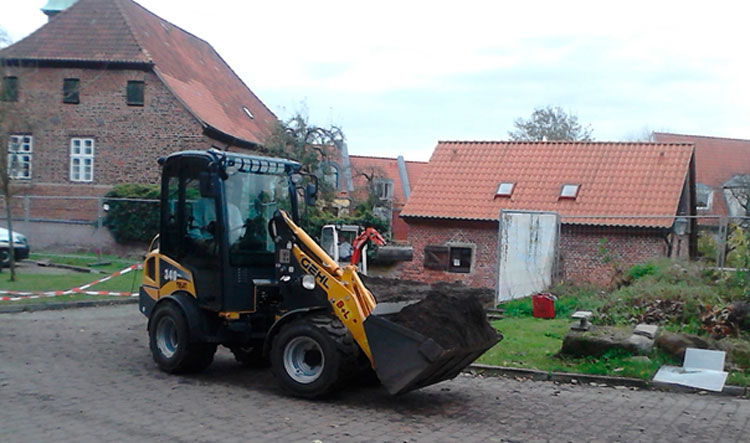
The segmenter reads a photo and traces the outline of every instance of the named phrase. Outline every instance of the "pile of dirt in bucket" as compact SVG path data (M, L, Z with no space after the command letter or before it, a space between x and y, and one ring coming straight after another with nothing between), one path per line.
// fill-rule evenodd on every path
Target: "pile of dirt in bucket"
M426 337L431 338L445 349L470 348L502 339L501 335L489 324L482 304L477 296L471 293L453 293L446 287L431 289L420 302L406 306L398 313L388 319L393 322L420 333Z
M487 308L495 307L495 291L487 288L472 288L460 283L435 283L431 285L426 283L407 280L384 278L359 275L363 282L375 298L377 302L395 302L417 300L424 300L431 292L438 291L450 294L455 296L472 295L478 299L481 305Z

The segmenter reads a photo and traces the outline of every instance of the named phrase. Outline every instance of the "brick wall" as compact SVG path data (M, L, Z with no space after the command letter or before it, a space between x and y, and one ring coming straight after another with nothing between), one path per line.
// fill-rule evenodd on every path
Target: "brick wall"
M408 241L414 248L414 260L400 265L398 272L401 278L429 282L446 282L461 281L469 286L495 288L497 275L498 225L493 222L445 221L409 219ZM622 228L605 228L562 225L560 244L560 263L561 279L606 285L611 283L618 267L624 271L635 264L666 254L666 246L662 234L653 230L638 230ZM470 244L474 246L471 272L467 274L430 270L423 267L425 246L434 245L440 246L452 243Z
M610 285L617 276L617 270L625 271L635 264L666 255L666 245L663 235L654 230L615 228L605 228L585 226L563 225L561 230L560 249L560 264L563 279L581 282L587 282L603 285Z
M403 264L400 270L402 278L419 281L434 282L451 282L460 281L470 286L495 288L497 262L496 258L497 250L497 223L491 222L451 221L442 221L409 219L408 241L414 247L414 257L412 261ZM458 273L437 271L423 268L425 245L447 245L445 244L470 245L473 249L472 264L470 273Z
M127 182L142 183L156 183L159 176L156 158L177 150L205 148L201 126L153 73L136 70L39 67L41 68L16 68L9 73L19 78L19 101L11 104L23 119L8 130L33 134L32 184L64 184L68 187L57 188L65 194L86 194L95 189L90 185L108 185ZM94 138L95 142L94 174L92 183L79 183L70 181L70 141L72 137ZM127 106L126 101L126 85L129 80L145 81L144 106ZM62 102L62 85L65 78L76 78L80 80L80 104L66 104Z
M0 102L15 118L6 120L2 126L3 132L29 134L33 135L32 174L31 180L15 180L14 185L16 195L53 196L102 196L118 183L158 183L160 172L157 162L158 158L180 150L208 148L213 141L204 136L202 126L175 97L154 73L139 70L39 67L35 68L10 68L2 74L17 76L19 85L18 102ZM96 220L99 202L79 200L33 199L26 204L20 199L14 199L13 208L14 218L24 217L63 220ZM72 137L94 138L95 142L93 182L73 182L70 178L70 145ZM129 80L145 81L144 106L128 106L126 102L126 85ZM80 104L67 104L62 101L63 79L76 78L80 80Z

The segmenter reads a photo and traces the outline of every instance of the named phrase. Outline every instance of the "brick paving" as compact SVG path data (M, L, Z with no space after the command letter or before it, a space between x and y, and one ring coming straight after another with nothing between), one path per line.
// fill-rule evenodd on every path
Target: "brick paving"
M57 441L97 442L106 441L223 441L342 442L543 441L645 442L746 441L750 428L750 401L737 398L585 386L465 376L398 397L390 397L380 388L352 388L324 401L311 402L286 396L277 387L269 370L248 370L237 365L229 352L220 349L215 362L205 373L195 376L173 376L159 372L150 358L145 329L146 321L131 304L122 306L0 315L0 442Z

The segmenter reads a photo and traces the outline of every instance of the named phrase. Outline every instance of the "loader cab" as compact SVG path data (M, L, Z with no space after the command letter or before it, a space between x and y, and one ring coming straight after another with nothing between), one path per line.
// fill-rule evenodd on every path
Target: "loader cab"
M299 164L287 160L258 157L211 150L207 151L187 151L171 155L163 161L160 252L192 273L196 296L201 307L216 311L254 312L256 308L256 286L270 284L274 278L274 244L268 232L268 223L277 209L286 210L296 221L298 211L295 185L291 177L299 170Z

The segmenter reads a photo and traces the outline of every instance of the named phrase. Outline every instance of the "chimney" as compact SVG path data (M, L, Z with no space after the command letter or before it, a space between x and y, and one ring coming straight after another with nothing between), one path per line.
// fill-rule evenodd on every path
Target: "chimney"
M46 5L40 10L48 16L48 21L52 19L55 15L71 6L77 2L77 0L48 0Z

